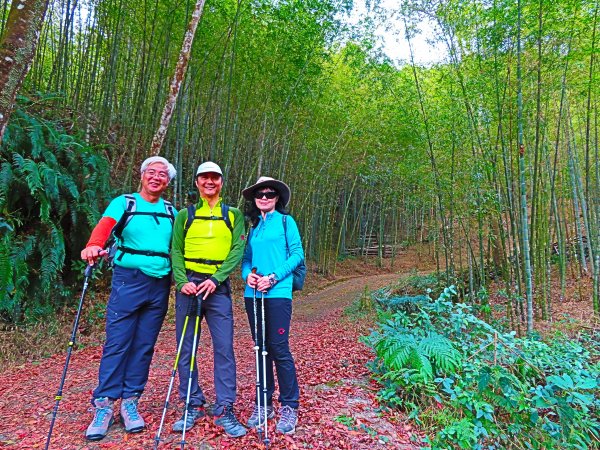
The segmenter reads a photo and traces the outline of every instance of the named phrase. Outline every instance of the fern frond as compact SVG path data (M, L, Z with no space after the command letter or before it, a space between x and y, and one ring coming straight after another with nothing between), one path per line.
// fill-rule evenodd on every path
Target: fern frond
M11 165L6 161L1 164L0 170L0 195L3 199L7 198L13 178L13 173ZM0 210L5 205L6 200L0 201Z
M61 231L54 226L51 226L49 234L47 238L40 242L39 246L42 257L40 263L40 282L43 289L49 289L51 284L56 278L58 274L62 269L64 265L65 251L65 245L63 236Z
M415 347L415 341L413 336L404 334L388 334L376 344L375 348L378 356L379 356L383 359L385 364L392 369L395 370L405 367L408 361L411 349Z
M39 166L41 177L46 194L50 200L59 201L58 178L57 172L51 168L45 163L41 162Z
M412 347L410 353L409 358L409 362L412 368L418 370L422 377L424 381L431 381L433 378L433 368L431 363L428 357L424 353L420 352L418 347Z
M0 247L0 301L4 301L3 297L8 293L8 287L11 281L12 275L13 274L11 261L10 257L9 246L11 243L10 237L5 237L0 241L2 244Z
M25 115L27 122L27 129L28 135L30 139L31 145L31 154L33 158L39 158L46 146L45 143L43 128L42 124L34 117L30 115Z
M15 266L27 261L27 260L32 254L34 249L37 242L37 237L34 235L28 235L20 244L13 241L11 256L11 263Z
M431 333L419 343L420 350L431 359L432 359L436 366L446 372L455 371L460 366L461 360L461 354L454 347L451 341L447 338L436 333Z
M80 194L77 186L75 182L69 175L63 174L59 174L58 179L59 185L70 194L71 198L78 199Z

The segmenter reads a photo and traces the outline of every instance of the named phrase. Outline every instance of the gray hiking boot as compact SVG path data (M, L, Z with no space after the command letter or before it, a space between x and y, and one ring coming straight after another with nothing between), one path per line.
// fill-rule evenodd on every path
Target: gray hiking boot
M186 431L192 428L199 419L205 416L205 412L203 407L189 407L188 410L187 421L185 422L186 426ZM181 419L175 422L172 428L173 432L182 432L184 424L185 416L185 409Z
M107 435L109 427L113 424L113 401L108 399L107 397L102 397L94 400L95 411L93 419L86 431L86 440L95 441L103 439Z
M298 410L286 405L280 409L280 418L278 424L277 422L276 430L281 433L286 434L291 434L295 433L295 428L297 424L297 411Z
M252 414L248 420L247 425L248 428L255 428L264 424L264 418L265 412L263 407L259 408L259 406L255 404ZM268 419L273 419L275 414L272 406L267 406L266 409Z
M137 407L139 399L138 397L130 397L121 401L120 413L122 422L127 433L137 433L143 431L145 427L145 423L143 418L139 414Z
M228 405L223 408L222 414L218 416L214 416L215 418L214 423L219 426L222 427L226 434L231 437L240 437L244 436L247 432L246 428L238 421L234 414L232 405Z

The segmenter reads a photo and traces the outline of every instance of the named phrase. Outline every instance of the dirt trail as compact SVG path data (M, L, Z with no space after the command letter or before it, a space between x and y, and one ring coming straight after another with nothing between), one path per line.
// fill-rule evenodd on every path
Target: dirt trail
M364 292L366 287L369 291L385 287L398 280L399 274L395 273L393 274L383 274L371 275L363 277L352 277L332 284L319 291L309 294L305 296L301 296L294 300L294 317L306 320L317 319L337 308L349 306L356 297Z
M275 421L269 426L273 449L315 448L348 449L419 448L410 442L411 429L399 415L380 411L375 398L378 387L370 380L365 364L371 359L370 350L357 339L368 333L370 324L366 320L350 321L343 316L343 311L365 288L376 289L388 285L398 278L399 274L382 274L348 279L332 284L317 292L295 298L291 337L292 351L296 359L302 402L299 425L294 436L274 435ZM55 449L151 449L161 416L175 351L174 328L172 323L166 323L159 337L147 387L140 403L140 410L147 423L148 431L134 435L127 435L120 424L113 425L107 437L98 443L87 443L83 436L91 416L89 398L95 386L101 347L90 347L74 352L51 446ZM0 433L0 448L44 448L56 390L64 362L64 353L59 352L53 357L38 362L17 367L0 374L0 415L2 422ZM250 335L242 303L239 298L234 301L235 327L235 347L238 369L238 397L235 410L243 423L249 415L254 391L254 357ZM219 429L208 419L203 419L186 435L187 449L240 449L263 448L255 432L236 440L222 436ZM201 339L199 376L207 397L213 400L212 377L212 354L209 334L203 331ZM174 405L168 412L161 448L178 448L181 436L170 432L171 425L180 415L180 407L174 395L171 400Z

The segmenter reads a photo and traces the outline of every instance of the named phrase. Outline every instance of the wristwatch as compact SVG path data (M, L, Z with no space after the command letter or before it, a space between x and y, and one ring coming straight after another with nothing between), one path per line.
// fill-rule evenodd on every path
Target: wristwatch
M275 274L273 273L269 275L268 274L268 278L271 286L273 286L275 285L277 280L275 278Z

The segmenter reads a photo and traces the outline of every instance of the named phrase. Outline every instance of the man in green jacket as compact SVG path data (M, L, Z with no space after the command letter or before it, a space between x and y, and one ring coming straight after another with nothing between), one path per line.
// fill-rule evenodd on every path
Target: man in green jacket
M223 176L220 167L212 162L205 162L198 167L195 183L200 193L200 201L195 205L183 209L178 213L173 230L171 259L176 286L176 328L177 342L180 341L186 316L196 316L205 317L212 337L214 358L214 378L216 401L209 413L215 417L215 423L223 428L228 436L237 437L245 435L247 430L237 421L233 411L233 405L236 399L236 367L233 345L233 312L229 276L241 260L244 248L244 217L238 209L223 204L220 195L223 184ZM206 400L198 383L197 368L193 367L187 422L184 414L173 426L174 431L188 430L205 414L204 407ZM188 320L178 365L179 379L179 396L185 402L187 394L194 333L194 321ZM200 300L201 309L197 309Z

